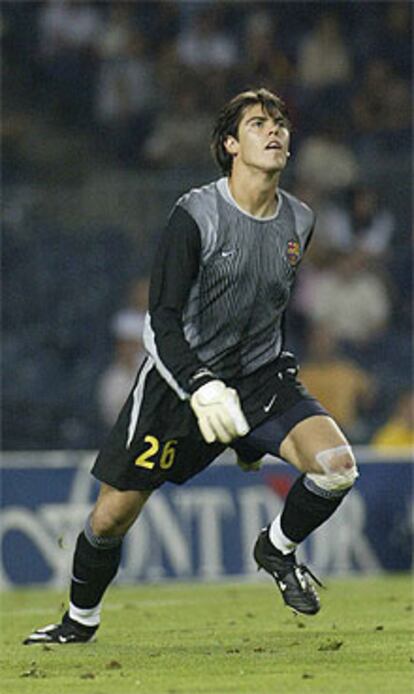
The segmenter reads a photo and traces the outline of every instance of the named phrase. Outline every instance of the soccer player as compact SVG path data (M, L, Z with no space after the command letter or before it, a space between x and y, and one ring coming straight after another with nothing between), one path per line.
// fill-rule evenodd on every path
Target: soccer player
M308 569L296 563L295 547L334 513L358 475L349 443L331 417L297 380L298 366L294 355L283 350L283 317L296 273L312 234L315 216L309 207L279 187L279 180L289 157L290 125L283 100L266 89L242 92L225 105L217 119L212 139L212 150L224 177L180 197L172 211L154 261L144 339L148 355L139 371L133 389L91 471L101 484L98 500L78 538L74 554L69 606L61 623L38 629L25 640L25 644L90 642L98 628L103 594L118 571L123 538L154 490L167 481L181 484L203 470L227 447L234 448L242 465L255 467L263 454L275 454L296 467L301 473L291 487L282 512L259 534L253 551L256 563L273 577L286 604L298 613L316 614L321 605Z

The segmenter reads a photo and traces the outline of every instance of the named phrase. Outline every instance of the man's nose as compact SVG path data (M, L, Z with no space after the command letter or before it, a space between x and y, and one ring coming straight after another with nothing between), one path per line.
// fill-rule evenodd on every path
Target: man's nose
M270 127L269 130L269 135L273 134L277 134L279 132L280 124L279 122L273 122Z

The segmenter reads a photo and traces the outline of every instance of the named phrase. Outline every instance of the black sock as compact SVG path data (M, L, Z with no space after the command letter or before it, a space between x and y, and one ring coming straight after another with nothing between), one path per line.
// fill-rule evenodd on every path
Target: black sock
M306 476L302 475L293 484L287 496L284 508L281 515L280 524L283 533L291 540L297 543L301 542L314 530L326 521L336 510L350 489L342 490L331 495L310 482Z
M122 537L117 543L111 537L112 542L108 542L106 547L104 541L101 546L93 546L85 536L85 532L81 532L78 538L73 560L73 572L70 591L70 600L73 605L82 609L92 608L99 604L106 589L116 574L120 563Z

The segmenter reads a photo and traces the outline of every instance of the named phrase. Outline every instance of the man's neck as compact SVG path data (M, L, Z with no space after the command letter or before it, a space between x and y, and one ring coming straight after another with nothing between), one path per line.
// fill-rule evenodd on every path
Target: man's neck
M280 174L278 172L270 174L259 171L256 173L241 171L237 171L232 173L228 180L229 188L231 195L239 207L250 215L260 218L269 217L276 213L277 205L277 196L276 191L278 186Z

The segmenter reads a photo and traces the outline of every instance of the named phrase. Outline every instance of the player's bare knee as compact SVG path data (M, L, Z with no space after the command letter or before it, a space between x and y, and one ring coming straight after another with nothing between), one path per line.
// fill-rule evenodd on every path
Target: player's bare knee
M321 451L315 455L317 472L308 474L308 477L314 481L318 486L329 491L338 491L347 490L351 488L359 475L354 455L349 445L343 445Z
M131 491L121 492L115 489L106 487L103 494L100 494L91 515L91 525L95 534L102 536L117 536L124 535L135 521L140 513L147 500L151 494L151 490Z
M96 506L91 515L89 520L91 529L94 535L101 537L122 535L123 519L107 512L100 506Z

